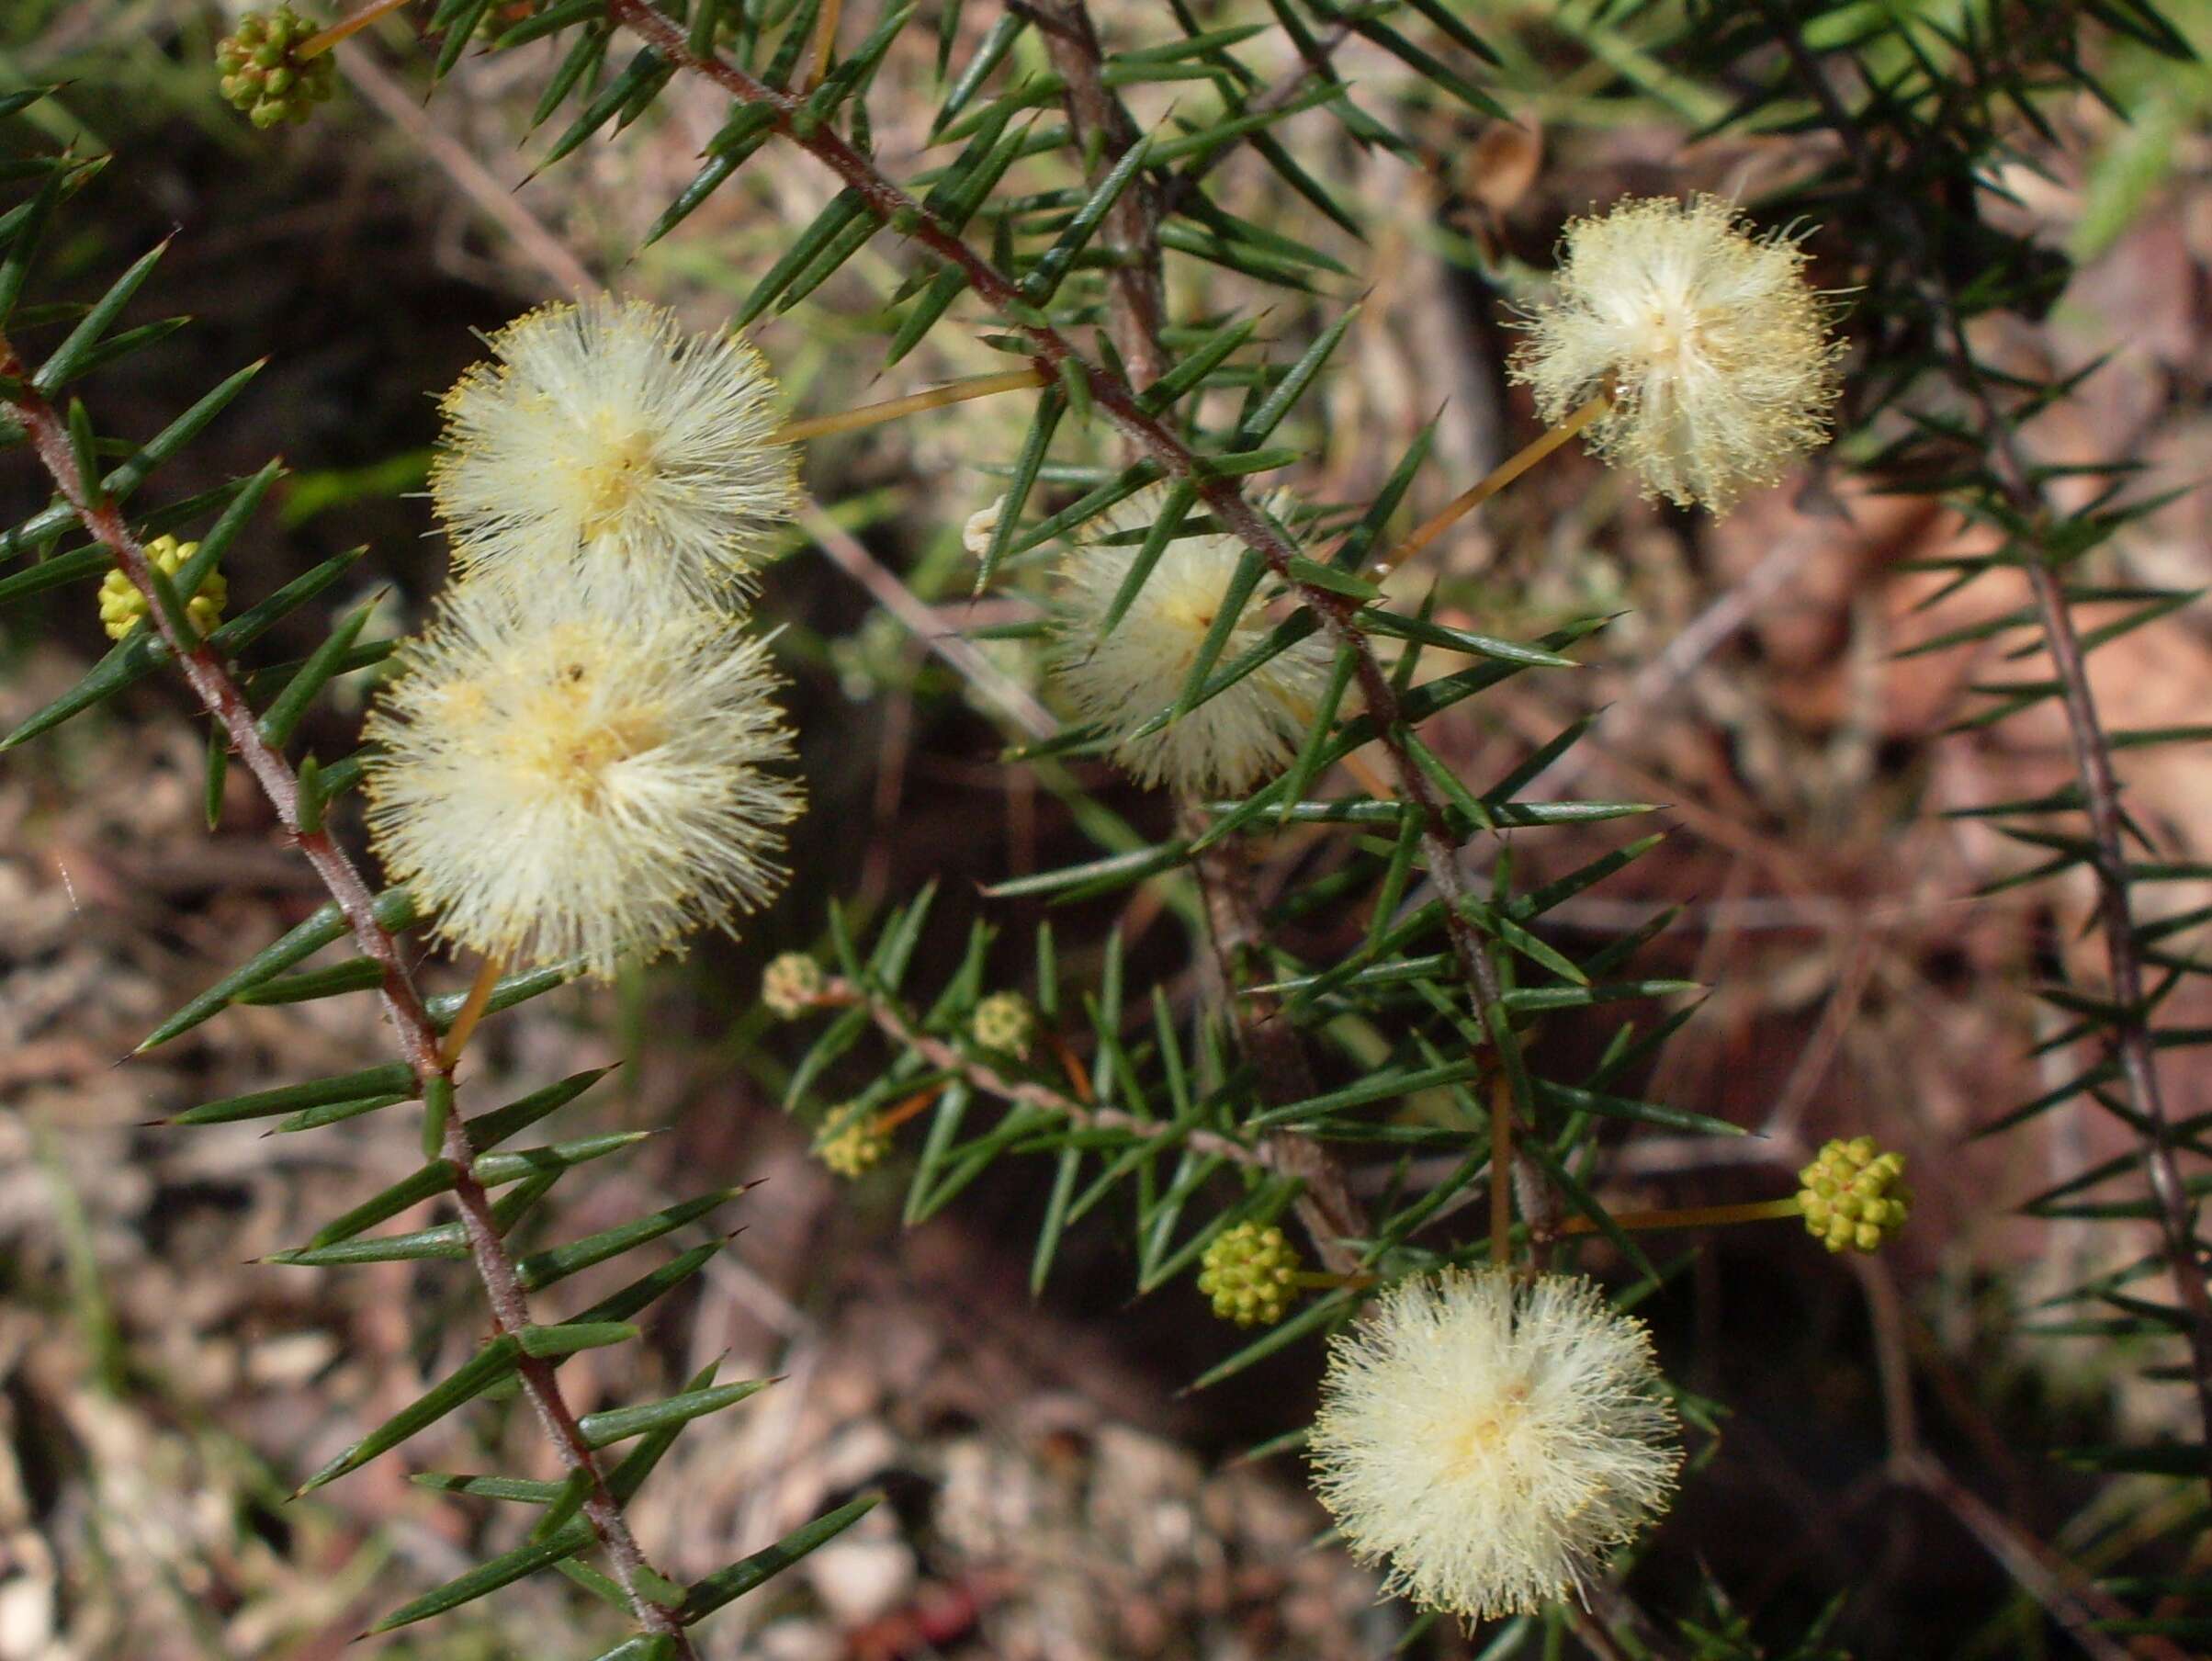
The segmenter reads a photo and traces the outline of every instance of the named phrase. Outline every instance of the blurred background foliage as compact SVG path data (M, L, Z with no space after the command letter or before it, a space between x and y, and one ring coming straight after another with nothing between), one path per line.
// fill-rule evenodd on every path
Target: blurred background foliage
M1832 1264L1785 1227L1721 1236L1647 1305L1672 1377L1733 1409L1631 1583L1645 1603L1714 1634L1704 1653L1909 1657L2193 1653L2160 1634L2069 1635L2147 1546L2177 1589L2204 1584L2201 1501L2170 1485L2094 1479L2045 1451L2189 1432L2184 1401L2107 1339L2030 1338L2038 1301L2145 1249L2133 1231L2019 1217L2014 1203L2130 1146L2088 1114L1969 1147L1976 1125L2058 1081L2023 986L2082 946L2082 884L1975 896L2027 855L1950 808L2048 791L2068 775L2056 718L1954 735L1984 653L1894 654L2013 603L1981 593L1916 611L1973 533L1922 498L1878 496L1826 462L1719 523L1640 503L1625 481L1573 455L1550 463L1397 581L1407 608L1433 582L1440 620L1519 638L1593 611L1621 613L1580 676L1547 676L1439 721L1430 740L1464 776L1491 777L1576 716L1597 724L1546 788L1667 803L1668 843L1557 917L1594 944L1681 906L1647 965L1713 989L1642 1091L1766 1133L1756 1144L1643 1138L1612 1169L1619 1193L1686 1203L1768 1195L1824 1136L1865 1130L1910 1153L1922 1207L1900 1248L1869 1264ZM1296 1350L1196 1396L1176 1391L1239 1344L1186 1282L1132 1305L1127 1247L1111 1227L1071 1234L1042 1300L1026 1285L1047 1168L1010 1160L925 1228L900 1232L897 1169L840 1186L776 1105L796 1049L753 1003L761 962L817 941L830 897L866 918L934 878L943 889L925 950L954 954L971 917L1000 922L1011 977L1042 910L978 898L979 886L1164 835L1167 809L1089 762L1001 767L1006 694L1041 692L1033 645L976 636L1026 613L1044 562L975 603L959 535L1027 426L1017 398L811 446L812 515L768 581L813 800L790 893L747 934L607 994L564 992L493 1028L479 1064L520 1085L621 1058L619 1123L671 1124L609 1211L689 1170L773 1178L747 1203L751 1233L653 1333L663 1385L716 1355L793 1379L755 1418L702 1429L638 1508L640 1532L717 1563L871 1484L893 1504L713 1633L716 1656L1367 1656L1406 1638L1405 1615L1326 1546L1293 1464L1235 1457L1308 1418L1317 1357ZM150 1066L109 1069L151 1017L315 904L237 784L214 842L198 820L198 732L153 683L15 757L0 796L0 1657L333 1655L376 1606L455 1571L487 1516L434 1504L389 1471L289 1505L288 1474L474 1342L473 1313L402 1274L288 1277L246 1265L368 1173L401 1174L410 1151L367 1130L310 1155L247 1135L186 1139L141 1128L153 1108L256 1084L303 1045L335 1068L381 1058L373 1019L349 1003L243 1011ZM527 122L554 49L468 61L436 100L402 18L348 48L342 96L301 130L256 134L220 100L209 62L226 16L180 0L19 0L0 14L0 79L66 85L29 114L51 141L117 158L45 260L51 292L91 294L152 241L177 233L154 299L197 326L95 382L110 429L142 434L243 361L269 367L163 487L179 496L284 455L279 516L234 563L234 593L365 540L395 618L414 616L444 569L420 491L440 391L481 351L472 333L592 279L670 303L699 327L725 318L832 189L805 156L771 150L666 240L638 247L725 113L708 90L679 84L638 127L538 177ZM1318 114L1297 118L1300 159L1366 215L1362 247L1244 154L1218 175L1223 204L1342 261L1310 300L1268 289L1263 330L1290 354L1355 296L1361 307L1336 370L1289 429L1315 496L1363 501L1432 416L1439 433L1408 512L1421 516L1535 430L1503 375L1502 303L1529 289L1566 217L1626 192L1784 191L1831 159L1830 140L1783 122L1721 123L1744 88L1687 69L1681 5L1468 0L1510 121L1484 122L1355 41L1342 71L1416 141L1413 160L1360 149ZM1994 319L1983 348L2046 376L2112 360L2035 426L2045 456L2131 454L2179 486L2212 467L2212 148L2206 67L2099 34L2092 69L2127 119L2087 92L2055 99L2002 180L2015 229L2082 266L2048 316ZM814 412L1002 365L968 330L945 329L885 376L871 325L907 272L888 237L756 333L798 411ZM2191 614L2099 656L2098 686L2117 725L2199 720L2212 692L2212 630ZM1110 929L1145 976L1188 961L1192 895L1179 876L1057 915L1066 974L1086 978ZM0 718L12 727L104 649L91 607L70 590L6 615ZM578 1609L554 1583L378 1654L480 1661L573 1648ZM2130 804L2187 855L2212 858L2212 757L2161 750L2130 770ZM2130 528L2111 557L2132 581L2201 584L2212 509L2187 494ZM939 90L921 29L886 63L870 101L878 153L910 160L923 146ZM1877 18L1940 42L1977 0L1871 0L1823 19L1843 35ZM1515 844L1529 883L1623 841L1600 828ZM1185 267L1177 313L1221 312L1260 293L1214 267ZM1511 1655L1524 1635L1428 1627L1411 1653ZM1157 0L1096 0L1112 41L1161 29ZM2164 14L2199 51L2212 46L2212 0L2170 0ZM2174 1101L2212 1100L2203 1057L2170 1059ZM513 1469L538 1455L523 1424L501 1434ZM1140 119L1169 119L1172 89L1145 87ZM1202 9L1266 23L1260 0ZM964 51L996 8L970 5ZM1025 38L1009 73L1044 67Z

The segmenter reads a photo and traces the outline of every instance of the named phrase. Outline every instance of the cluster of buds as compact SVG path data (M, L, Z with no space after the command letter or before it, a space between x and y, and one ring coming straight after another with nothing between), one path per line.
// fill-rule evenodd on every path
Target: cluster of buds
M148 600L119 568L107 573L98 592L98 610L102 626L111 639L123 640L148 615ZM227 598L227 584L220 572L209 571L186 605L186 617L196 633L204 637L216 627ZM147 543L143 550L151 565L173 578L199 548L197 542L180 544L175 537L164 536Z
M823 1134L817 1137L812 1151L832 1172L852 1181L885 1158L892 1146L892 1135L876 1115L848 1103L832 1111Z
M1019 992L1002 991L987 996L976 1004L971 1018L971 1033L975 1042L983 1049L1026 1061L1035 1036L1036 1020L1033 1007Z
M771 961L762 974L761 1001L778 1018L786 1021L796 1020L815 1005L823 993L826 982L822 969L815 959L805 953L784 953Z
M1823 1240L1832 1253L1852 1249L1872 1253L1908 1219L1912 1193L1901 1181L1905 1158L1901 1153L1880 1151L1871 1136L1862 1136L1847 1140L1833 1139L1826 1143L1816 1158L1799 1172L1801 1188L1798 1197L1809 1232Z
M1247 1222L1224 1231L1206 1249L1197 1283L1200 1291L1210 1298L1215 1316L1243 1327L1276 1324L1285 1316L1300 1268L1300 1256L1279 1226L1263 1226Z
M336 65L328 52L302 60L297 49L319 31L317 26L297 15L288 5L271 11L250 13L240 19L236 32L219 42L216 51L221 94L257 128L265 130L282 123L300 124L308 119L315 104L329 100L336 89Z

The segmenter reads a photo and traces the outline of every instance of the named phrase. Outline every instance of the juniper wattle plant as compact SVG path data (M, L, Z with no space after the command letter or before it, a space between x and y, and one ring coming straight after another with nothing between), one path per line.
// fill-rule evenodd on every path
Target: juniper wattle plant
M159 250L86 306L23 304L35 258L97 169L28 141L7 162L21 199L0 215L0 433L54 496L8 536L5 600L92 580L114 650L6 740L20 745L160 669L175 669L210 725L209 802L234 764L251 774L331 903L161 1023L152 1049L245 1000L377 994L396 1044L387 1063L193 1105L179 1124L267 1120L287 1135L418 1103L423 1163L273 1262L468 1261L490 1328L478 1352L308 1476L333 1483L469 1405L519 1387L558 1461L559 1480L433 1472L431 1486L528 1508L520 1542L391 1610L379 1631L430 1619L551 1568L612 1611L599 1661L697 1661L705 1618L846 1528L874 1502L861 1495L744 1560L684 1582L667 1570L684 1542L638 1540L627 1508L679 1434L764 1387L705 1369L672 1395L576 1413L558 1373L568 1355L617 1345L726 1243L683 1243L742 1190L720 1189L526 1253L509 1237L562 1181L627 1151L633 1132L509 1146L590 1090L592 1074L490 1107L464 1099L456 1070L481 1021L578 977L614 978L774 903L807 801L770 611L808 443L983 397L1018 401L1020 440L987 457L940 539L999 650L1037 673L999 759L1048 782L1086 855L965 894L830 909L825 950L774 957L759 1001L796 1034L784 1096L826 1168L925 1220L1004 1160L1024 1161L1040 1203L1031 1283L1045 1294L1071 1228L1121 1226L1134 1295L1211 1309L1244 1333L1197 1386L1301 1350L1319 1378L1319 1411L1287 1439L1346 1545L1426 1619L1515 1619L1485 1654L1666 1655L1669 1627L1702 1658L1751 1652L1698 1623L1727 1599L1711 1583L1650 1613L1626 1580L1724 1411L1665 1375L1632 1302L1669 1282L1642 1242L1655 1231L1755 1224L1789 1273L1886 1244L1909 1219L1902 1155L1842 1136L1800 1170L1741 1168L1755 1197L1641 1212L1613 1203L1633 1137L1743 1129L1656 1096L1649 1080L1696 988L1638 966L1658 922L1616 939L1561 925L1561 910L1654 844L1617 831L1648 803L1560 799L1540 783L1586 725L1505 734L1478 764L1437 725L1519 676L1571 676L1608 619L1569 615L1538 634L1443 622L1418 564L1456 525L1578 435L1648 496L1721 514L1843 433L1841 459L1943 499L2001 534L1957 579L2015 571L2033 602L1990 629L2027 631L2051 675L1996 693L2006 713L2056 698L2072 740L2073 789L2006 808L2021 839L2094 877L2110 985L2053 994L2082 1071L2014 1118L2091 1100L2138 1138L2150 1197L2069 1201L2122 1168L2070 1177L2038 1204L2135 1208L2157 1224L2160 1253L2085 1290L2212 1411L2212 1300L2184 1154L2205 1127L2167 1112L2159 1056L2203 1034L2159 1024L2161 1000L2204 966L2141 918L2111 759L2071 607L2116 593L2161 616L2178 602L2072 574L2136 510L2067 507L2016 429L2061 393L1983 363L1969 322L2031 295L2037 251L1979 218L2053 86L2088 85L2081 40L2178 48L2145 0L2054 7L1978 0L1957 27L1826 0L1597 7L1665 21L1632 55L1768 131L1827 128L1815 179L1770 202L1676 189L1588 205L1540 270L1474 262L1543 435L1484 478L1441 480L1428 428L1366 470L1322 464L1377 435L1329 432L1327 386L1361 371L1351 337L1367 206L1339 182L1349 150L1450 176L1438 137L1544 101L1515 78L1563 49L1439 0L1134 7L1104 36L1086 0L846 8L836 0L372 0L344 18L250 16L217 49L220 93L275 141L322 103L369 24L404 11L426 89L479 48L540 79L541 168L636 131L677 80L718 125L643 241L665 239L773 146L833 184L702 330L638 296L576 296L523 311L446 394L428 487L452 576L403 639L369 638L373 605L345 614L300 661L260 662L256 643L356 570L342 555L260 596L220 573L276 481L276 465L179 501L143 489L253 379L242 370L141 443L107 439L78 383L162 335L120 326ZM802 306L837 308L841 349L875 331L887 374L939 339L1001 356L1004 367L861 407L795 417L750 329ZM1009 679L942 604L838 543L899 623L968 677ZM356 745L329 763L291 752L326 689L362 670L379 676ZM906 75L934 87L926 155L876 141L881 85ZM1169 947L1073 910L1008 938L1011 910L1138 892ZM575 1273L669 1242L614 1292L558 1319L539 1296ZM2105 1467L2206 1475L2202 1442L2094 1456ZM456 955L474 984L434 1000L416 985L417 940ZM1223 178L1247 176L1281 203L1280 225L1232 209ZM892 276L862 304L847 267L872 244ZM1938 1492L1934 1456L1913 1446L1888 1468ZM2010 1563L2044 1560L1971 1512ZM42 357L16 343L57 322L68 330ZM392 1220L428 1201L449 1214L404 1232Z

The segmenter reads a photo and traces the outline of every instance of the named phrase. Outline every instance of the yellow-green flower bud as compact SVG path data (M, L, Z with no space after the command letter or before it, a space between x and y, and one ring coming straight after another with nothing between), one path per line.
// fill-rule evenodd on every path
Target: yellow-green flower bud
M762 1002L779 1018L787 1021L796 1019L818 1001L826 985L823 971L812 957L803 953L785 953L772 960L762 974Z
M1300 1257L1281 1228L1247 1222L1222 1232L1205 1249L1197 1283L1200 1291L1210 1298L1215 1316L1244 1327L1276 1324L1286 1314L1300 1268Z
M103 580L98 594L99 616L107 634L120 642L148 615L148 600L119 569L110 571ZM203 638L216 627L227 597L227 583L219 571L210 571L201 581L196 593L188 599L186 608L187 619L196 632ZM164 536L145 544L144 551L151 564L173 578L198 549L198 543L180 543L172 536Z
M1036 1018L1028 1001L1020 993L1006 991L991 994L977 1003L972 1014L971 1032L976 1044L986 1049L1026 1061L1035 1034Z
M892 1136L873 1113L854 1110L851 1103L833 1110L811 1150L830 1170L849 1180L856 1179L885 1158L892 1146Z
M288 5L272 11L251 13L241 18L235 32L217 44L216 54L221 94L258 129L305 122L316 103L326 101L336 92L336 65L328 51L302 60L296 50L319 31L315 24L298 16Z
M1825 1144L1816 1159L1800 1171L1800 1201L1809 1233L1822 1239L1829 1251L1874 1251L1908 1219L1913 1195L1901 1181L1905 1157L1899 1152L1880 1150L1870 1136L1861 1136L1848 1140L1834 1139Z

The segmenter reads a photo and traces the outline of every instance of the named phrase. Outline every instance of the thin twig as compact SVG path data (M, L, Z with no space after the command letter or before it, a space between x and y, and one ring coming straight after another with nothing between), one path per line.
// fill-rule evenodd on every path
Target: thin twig
M1208 989L1214 1002L1228 1014L1258 1078L1259 1096L1270 1107L1285 1105L1315 1097L1318 1089L1302 1040L1274 994L1255 989L1239 992L1261 964L1261 928L1240 848L1224 842L1202 851L1194 864L1203 901L1203 921L1220 987ZM1341 1162L1311 1136L1279 1128L1264 1139L1270 1159L1280 1169L1301 1179L1302 1190L1293 1206L1325 1265L1334 1274L1351 1274L1360 1268L1360 1252L1344 1242L1367 1238L1370 1226L1363 1208L1352 1194ZM1179 832L1193 840L1205 828L1203 810L1187 800L1179 804Z
M356 944L381 970L380 998L406 1060L423 1091L452 1082L436 1032L392 935L375 918L371 892L349 857L326 830L304 830L299 823L299 781L289 762L263 738L254 713L229 666L202 641L183 637L155 593L147 554L116 505L85 487L65 424L49 401L30 388L30 372L4 335L0 337L0 377L17 389L6 399L58 491L147 602L148 613L206 713L222 727L232 749L266 794L288 836L311 864L349 923ZM517 1365L523 1387L567 1472L584 1475L591 1491L581 1508L605 1550L616 1580L644 1632L671 1639L672 1655L695 1661L695 1652L674 1616L645 1597L636 1584L646 1561L563 1395L550 1362L525 1357ZM446 1113L441 1152L454 1171L452 1191L474 1266L487 1295L495 1334L509 1335L532 1325L527 1299L513 1259L497 1230L486 1190L473 1172L476 1151L457 1113Z
M1373 565L1371 575L1385 578L1421 552L1458 521L1505 489L1587 426L1603 418L1612 408L1611 395L1601 391L1499 465L1412 532Z
M512 240L517 251L536 266L559 289L577 299L603 292L603 285L572 252L522 204L513 182L502 182L476 155L438 127L424 111L417 97L401 85L366 49L350 48L336 58L341 73L395 128L441 168L484 217Z
M999 670L971 640L950 628L932 608L920 600L818 503L808 498L803 515L807 529L831 561L852 577L922 645L966 680L976 695L997 706L1009 722L1033 740L1050 737L1058 725L1032 694Z
M827 978L818 1000L823 1007L863 1006L885 1035L936 1069L955 1075L972 1086L1009 1102L1050 1113L1081 1127L1108 1130L1152 1140L1166 1139L1246 1167L1285 1174L1270 1152L1213 1131L1181 1127L1171 1122L1144 1118L1119 1109L1090 1103L1035 1080L1011 1078L993 1065L925 1032L910 1014L895 1001L839 977Z
M775 443L793 444L897 421L911 414L1009 390L1042 386L1042 377L1033 368L998 374L972 377L922 391L848 410L787 422L772 435Z
M2131 903L2118 782L2060 573L2042 557L2041 534L2054 514L2046 492L1971 351L1951 279L1903 194L1885 179L1872 149L1792 19L1774 0L1758 0L1761 10L1873 199L1887 206L1913 263L1922 297L1939 323L1947 372L1978 414L1994 474L2012 511L2032 533L2022 564L2061 696L2072 758L2086 812L2113 1006L2112 1035L2123 1083L2142 1134L2143 1156L2165 1260L2187 1322L2192 1379L2198 1405L2208 1481L2212 1479L2212 1299L2195 1237L2195 1208L2183 1181L2155 1061L2155 1045Z

